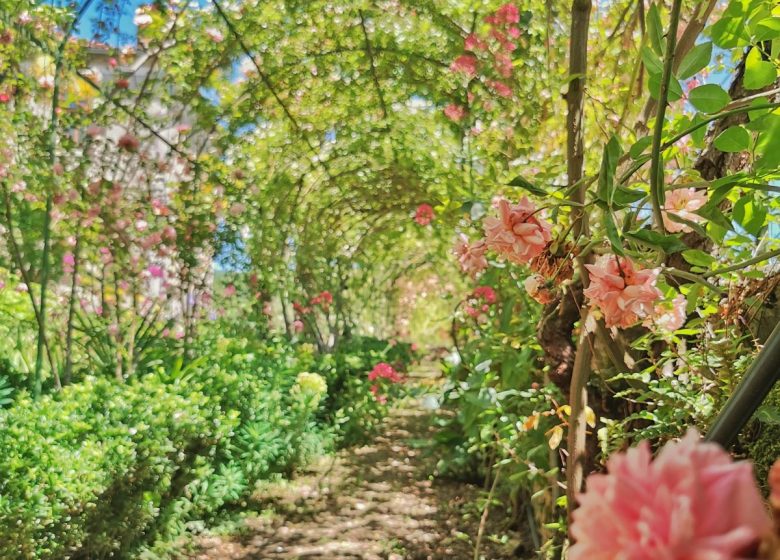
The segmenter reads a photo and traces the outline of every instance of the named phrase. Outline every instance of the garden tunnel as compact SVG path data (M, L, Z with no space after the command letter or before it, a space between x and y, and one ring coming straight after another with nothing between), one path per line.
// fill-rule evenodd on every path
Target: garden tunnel
M780 394L775 386L780 370L778 193L780 189L780 13L774 1L563 0L0 0L0 559L265 558L684 559L693 557L780 560ZM218 536L239 524L246 538Z

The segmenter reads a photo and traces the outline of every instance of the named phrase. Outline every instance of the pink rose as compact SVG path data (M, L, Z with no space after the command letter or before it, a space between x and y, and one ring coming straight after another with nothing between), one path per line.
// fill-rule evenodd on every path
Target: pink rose
M603 314L607 327L616 327L626 328L634 324L640 319L649 317L654 311L653 305L662 295L655 285L659 270L651 269L637 269L630 259L609 254L601 256L594 264L585 265L589 272L590 285L583 293Z
M680 329L685 324L687 317L686 309L687 307L687 300L682 294L678 294L671 302L662 302L654 306L654 315L652 318L652 323L662 330L671 332Z
M487 250L487 246L484 239L480 239L472 244L466 235L460 234L453 251L463 272L473 278L488 267L488 263L485 254Z
M469 77L475 76L477 72L477 59L475 56L467 54L462 54L454 60L450 67L453 72L460 72Z
M416 210L415 215L415 220L418 224L422 226L426 226L430 224L434 217L434 212L432 207L428 204L420 204Z
M580 507L574 513L571 533L577 543L569 549L569 560L735 560L743 557L747 550L771 530L771 523L753 478L751 466L744 462L733 462L730 456L715 444L701 442L696 430L691 430L681 441L668 443L654 461L647 441L625 453L614 455L608 462L608 474L593 474L587 480L587 492L579 497Z
M300 320L295 320L292 324L293 331L296 333L300 333L303 332L305 326L303 322Z
M685 224L673 220L669 215L674 215L685 220L696 223L702 222L704 218L695 213L707 203L707 196L705 191L692 188L682 188L673 190L667 193L663 208L663 221L665 229L670 233L683 232L689 232L693 229Z
M526 264L542 253L551 240L551 224L540 218L535 206L527 197L523 197L517 205L510 204L507 200L502 198L497 201L497 207L499 211L499 217L487 217L484 223L487 247L503 255L511 261L520 264Z
M443 112L447 118L454 122L458 122L462 120L466 115L466 109L460 105L454 104L450 104L445 107Z

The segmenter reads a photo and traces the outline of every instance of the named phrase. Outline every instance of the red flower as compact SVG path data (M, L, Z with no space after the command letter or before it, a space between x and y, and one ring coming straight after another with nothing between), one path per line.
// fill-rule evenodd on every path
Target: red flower
M127 133L118 139L117 144L119 147L127 151L135 152L139 149L140 145L139 139L130 133Z
M464 54L457 57L450 66L451 70L455 72L461 72L470 77L476 75L477 71L477 59L474 55Z
M398 383L403 382L404 379L402 375L395 370L389 363L381 362L376 364L372 370L368 375L368 381L374 381L378 379L387 379L393 383Z
M434 212L432 207L428 204L422 204L418 206L415 215L415 220L418 224L422 226L426 226L431 223L434 217Z

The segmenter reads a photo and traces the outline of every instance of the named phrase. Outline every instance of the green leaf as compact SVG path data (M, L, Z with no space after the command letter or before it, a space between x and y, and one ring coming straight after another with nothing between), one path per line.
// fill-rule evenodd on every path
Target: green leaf
M746 196L739 199L735 204L732 213L734 221L741 225L746 231L755 237L758 237L762 230L766 221L767 211L761 201L751 196Z
M641 48L640 53L641 59L647 70L649 75L661 75L663 71L663 63L657 54L652 51L649 47L645 45Z
M750 134L743 126L732 126L723 131L713 142L714 147L723 152L734 153L744 151L750 147Z
M745 61L745 70L743 83L746 89L753 90L765 87L773 83L777 77L777 71L775 65L771 62L762 59L762 56L758 48L753 47L748 54Z
M620 156L622 155L622 149L616 136L613 135L603 149L602 161L598 181L597 197L611 207L614 194L614 176Z
M678 78L684 80L692 77L708 65L712 56L712 42L706 42L695 46L691 50L685 57L680 64L677 73Z
M767 17L756 22L751 25L753 33L753 41L756 42L769 41L775 39L780 38L780 17Z
M660 56L664 53L663 42L664 34L659 11L657 6L654 2L649 8L646 19L646 27L648 36L653 50Z
M613 206L618 207L623 207L644 198L647 194L645 191L636 189L629 189L625 187L619 186L614 190L613 197Z
M641 229L625 233L626 238L632 239L636 241L662 250L668 254L686 250L688 247L677 236L671 235L664 235L656 231L649 229Z
M652 141L652 136L647 135L643 137L638 140L630 147L629 152L630 157L635 160L651 145Z
M721 87L715 84L706 84L693 89L689 94L689 102L698 110L705 113L716 113L725 107L731 100L729 94Z
M708 267L716 261L715 257L703 251L696 249L690 249L681 252L682 256L685 261L695 266Z
M618 255L625 255L618 230L611 212L608 210L604 210L602 214L603 216L603 222L608 240L609 240L612 247L613 252Z
M725 49L731 49L742 46L747 46L750 42L750 38L745 23L746 15L742 6L742 2L731 2L721 18L710 27L710 35L716 46Z
M667 98L669 102L677 101L682 98L683 94L682 88L678 80L673 75L670 80L669 87L667 94ZM652 98L656 100L660 99L660 90L662 78L662 74L650 74L648 81L649 90Z
M506 184L509 186L518 187L524 189L537 196L545 197L549 194L545 190L539 187L527 180L521 176L517 176Z
M733 230L733 227L731 223L724 215L717 205L710 201L697 211L696 213L716 225L725 230Z

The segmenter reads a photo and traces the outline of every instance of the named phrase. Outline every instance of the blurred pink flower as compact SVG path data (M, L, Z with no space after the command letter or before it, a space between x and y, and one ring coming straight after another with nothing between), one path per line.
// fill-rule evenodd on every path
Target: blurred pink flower
M488 286L479 286L473 290L473 295L475 298L484 300L487 304L491 305L497 302L497 295L495 291L492 287Z
M478 240L470 244L468 237L464 234L460 234L457 240L453 251L463 272L473 278L489 266L485 255L487 247L484 239Z
M399 373L389 364L385 362L381 362L376 364L368 375L368 381L374 381L378 379L387 379L393 383L399 383L405 380L403 376Z
M589 272L590 285L583 293L603 314L607 327L616 327L626 328L634 324L640 319L649 317L654 311L653 305L662 295L655 285L659 270L651 269L637 269L630 259L609 254L601 256L594 264L585 265Z
M430 224L434 217L434 212L432 207L428 204L420 204L416 210L414 219L418 224L422 226L426 226Z
M499 96L503 97L508 98L512 96L512 91L510 87L504 83L496 80L492 80L488 82L489 86L494 89Z
M637 447L613 456L608 462L608 474L592 474L587 481L587 492L579 497L580 506L574 513L571 532L576 544L569 549L569 560L735 560L744 557L750 547L771 530L771 524L754 480L750 463L733 462L730 456L715 444L701 442L696 430L691 430L681 441L668 443L654 461L647 441Z
M475 56L467 54L462 54L454 60L450 67L453 72L461 72L467 76L472 77L477 74L477 59Z
M455 122L459 122L465 117L466 113L466 109L460 105L454 104L450 104L445 107L444 112L445 116L451 120Z
M693 188L683 188L673 190L667 193L663 209L663 220L665 229L671 233L693 231L688 225L674 221L669 215L671 214L691 222L698 223L704 220L704 218L694 213L706 204L707 200L707 196L705 190L697 190Z
M75 258L72 252L68 252L63 255L62 260L63 268L64 272L68 273L72 273L74 269L75 262Z
M226 286L224 290L224 296L230 298L228 297L232 297L236 293L236 289L235 285L231 283Z
M152 278L164 278L164 272L163 268L158 265L150 265L147 270Z
M224 37L222 33L216 28L207 28L205 31L206 35L215 43L219 43L223 41Z
M652 319L652 323L664 331L675 331L681 328L685 324L687 317L686 309L687 307L687 300L682 294L678 294L671 302L661 302L655 305Z
M296 333L300 333L303 332L305 326L303 322L300 320L294 320L292 324L293 331Z
M476 35L472 33L472 34L467 35L464 41L464 49L470 51L483 51L487 49L487 45L484 40L481 39Z
M486 243L488 247L503 255L511 261L520 264L526 264L543 252L546 246L551 240L551 224L539 217L536 207L527 197L523 197L518 204L510 204L506 199L502 198L497 201L497 207L499 211L499 217L486 217L484 224L486 235Z

